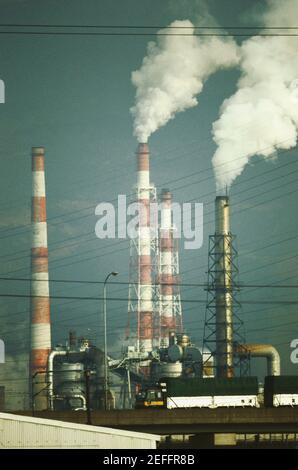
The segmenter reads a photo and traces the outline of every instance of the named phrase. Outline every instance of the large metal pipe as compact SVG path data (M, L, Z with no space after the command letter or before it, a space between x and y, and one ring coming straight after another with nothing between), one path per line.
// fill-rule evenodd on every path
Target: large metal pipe
M174 300L173 283L174 285L173 258L174 244L172 218L172 197L171 192L167 189L163 189L161 196L161 215L160 238L160 281L161 285L160 289L161 317L160 321L161 325L160 338L160 346L165 347L169 346L169 333L176 330L176 321L174 309Z
M139 255L139 286L138 325L138 344L140 352L148 352L152 350L153 328L152 284L151 251L150 211L150 190L149 151L147 143L140 143L137 152L137 171L138 181L137 185L138 201L140 208L139 238L138 243Z
M30 369L30 383L32 383L32 398L36 410L42 410L47 408L46 377L47 361L51 346L50 302L49 293L48 257L47 234L46 207L45 177L44 170L44 160L45 152L43 147L32 147L32 154L32 237L31 260L31 346Z
M216 314L216 369L218 377L233 377L234 373L233 366L233 313L232 258L232 250L230 226L230 219L229 200L228 196L217 196L215 202L215 292Z
M236 353L240 356L245 356L249 355L251 357L257 357L266 358L267 362L267 375L272 376L279 376L281 372L280 360L280 356L276 348L271 345L267 344L243 344L245 345L240 345L236 347Z
M69 352L70 351L62 350L52 350L48 357L47 370L48 393L49 403L49 409L52 410L54 409L54 378L53 376L54 372L54 360L56 356L66 356Z

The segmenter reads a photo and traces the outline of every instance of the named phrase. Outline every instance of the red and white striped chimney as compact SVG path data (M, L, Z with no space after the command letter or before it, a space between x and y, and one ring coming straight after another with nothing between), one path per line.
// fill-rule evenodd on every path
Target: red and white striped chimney
M34 402L35 410L47 409L47 394L40 391L45 388L46 374L48 356L51 348L51 335L50 312L48 261L47 232L46 209L45 177L44 168L44 156L45 152L43 147L32 147L32 213L31 217L32 223L31 273L31 350L30 373L32 383L32 391Z
M153 325L152 287L151 245L150 218L150 202L151 198L149 162L149 151L147 143L142 143L138 145L137 156L137 172L138 176L137 185L138 202L140 206L139 247L139 292L138 315L138 333L139 351L146 352L152 351Z
M174 308L174 285L176 277L173 270L174 261L173 257L174 253L174 244L172 218L172 197L171 192L167 189L163 189L161 196L161 214L160 237L160 292L161 314L160 322L161 324L161 346L166 348L169 344L169 335L170 331L176 331L176 320Z

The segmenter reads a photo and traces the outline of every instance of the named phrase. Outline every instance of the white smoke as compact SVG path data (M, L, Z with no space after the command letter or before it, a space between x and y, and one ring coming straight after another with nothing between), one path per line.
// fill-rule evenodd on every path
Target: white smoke
M226 186L230 186L236 177L241 174L245 166L253 156L257 155L266 158L274 157L277 149L287 149L295 147L297 141L298 123L298 68L297 37L259 37L248 38L241 46L241 77L237 85L238 89L234 95L224 101L220 113L220 117L213 125L213 137L218 147L213 158L213 163L218 191ZM267 0L268 9L264 16L264 25L268 27L275 26L296 26L298 14L298 0ZM291 30L265 30L266 33L291 33Z
M130 109L134 119L134 134L140 142L147 142L150 135L173 118L177 112L181 112L198 104L197 96L202 90L204 82L210 75L219 69L236 65L239 59L235 42L231 39L219 37L202 37L194 36L194 25L188 20L180 21L176 20L170 25L171 29L166 29L159 31L160 35L166 33L166 36L158 36L157 41L148 43L147 55L144 59L140 69L132 73L132 82L136 88L136 96L135 105ZM177 36L173 34L187 34L187 36Z

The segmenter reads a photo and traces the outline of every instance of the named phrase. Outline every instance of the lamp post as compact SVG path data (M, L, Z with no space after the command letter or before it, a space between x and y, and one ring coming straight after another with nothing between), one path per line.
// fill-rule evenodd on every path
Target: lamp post
M106 293L106 289L107 283L111 275L112 276L117 276L118 272L113 271L108 274L105 279L103 289L103 306L104 328L104 400L105 410L107 410L108 398L107 400L108 384L108 368L107 347L107 310Z

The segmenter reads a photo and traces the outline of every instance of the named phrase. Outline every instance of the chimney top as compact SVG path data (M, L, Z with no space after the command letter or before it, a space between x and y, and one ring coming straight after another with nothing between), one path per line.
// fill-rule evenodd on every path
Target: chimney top
M32 155L44 155L45 151L45 148L43 146L39 146L37 147L32 147Z
M143 153L149 153L149 148L147 143L139 143L137 151L138 154Z

